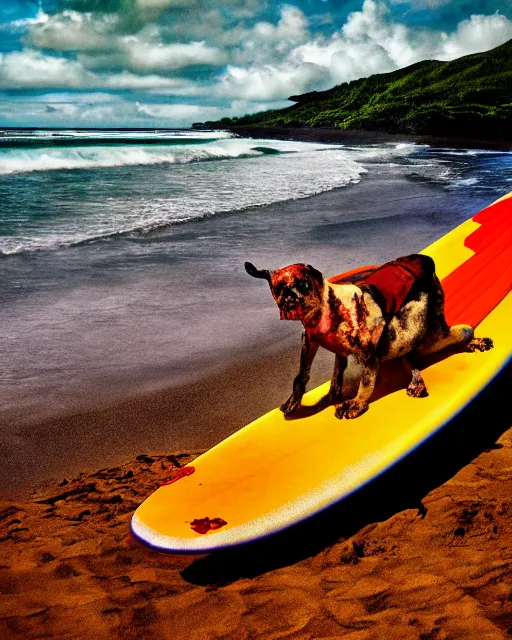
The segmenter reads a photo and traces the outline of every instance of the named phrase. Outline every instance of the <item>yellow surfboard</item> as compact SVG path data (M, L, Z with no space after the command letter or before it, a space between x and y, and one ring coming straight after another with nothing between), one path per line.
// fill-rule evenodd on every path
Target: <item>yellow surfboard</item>
M418 399L406 395L407 380L400 380L393 361L384 365L368 412L353 420L336 420L333 406L326 406L329 381L304 395L300 417L287 420L279 409L271 411L238 431L180 470L171 482L159 488L138 507L131 520L132 532L137 538L154 548L174 553L202 553L255 540L284 529L309 517L354 492L405 456L459 413L506 365L512 353L512 294L512 193L488 207L422 251L433 258L446 295L446 314L449 324L466 323L477 327L476 336L493 338L495 347L487 352L446 354L425 363L422 374L429 392L429 397Z

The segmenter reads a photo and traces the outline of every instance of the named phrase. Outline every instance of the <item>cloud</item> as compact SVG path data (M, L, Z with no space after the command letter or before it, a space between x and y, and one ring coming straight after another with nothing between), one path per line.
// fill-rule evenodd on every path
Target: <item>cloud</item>
M307 62L298 64L283 64L278 67L271 65L246 69L241 67L230 66L222 78L216 91L218 96L250 100L284 100L294 91L299 93L317 88L323 88L329 80L329 73L326 68Z
M228 106L223 107L182 103L183 104L151 104L137 103L136 107L139 114L151 119L157 124L161 125L164 121L169 125L186 127L197 121L215 120L224 117L231 117L240 116L248 113L261 111L270 108L279 108L286 105L280 103L256 102L241 100L235 100Z
M292 6L286 5L281 8L279 21L275 25L266 21L257 22L251 28L247 28L239 26L233 29L225 31L219 40L224 46L231 47L231 62L238 65L248 64L252 65L269 63L275 64L284 59L294 47L307 41L310 37L307 18L301 10Z
M57 56L45 55L35 50L25 50L6 54L0 54L0 88L19 89L37 88L66 89L85 89L89 88L104 89L147 89L164 88L168 90L172 90L177 94L198 94L198 88L194 82L183 78L170 78L156 74L140 75L125 71L118 73L94 73L84 67L80 61Z
M79 54L77 59L86 69L109 72L120 71L124 73L149 74L154 73L167 75L182 69L195 66L223 66L228 60L227 53L218 48L208 46L203 42L192 42L188 44L178 43L167 45L157 42L150 42L142 40L134 35L124 38L117 51L95 54L87 53Z
M227 54L219 48L208 46L204 41L198 42L192 42L188 44L177 43L166 45L162 43L147 42L141 41L137 36L129 36L122 39L121 45L126 55L128 69L144 73L157 70L163 73L195 65L206 65L221 66L227 62Z
M431 9L435 9L441 6L446 5L454 1L452 0L390 0L394 4L411 4L415 8L422 9L427 8Z
M171 7L190 7L197 3L192 0L136 0L136 4L143 9L155 9L162 10Z
M81 94L79 104L63 101L59 102L54 100L55 96L46 93L46 96L38 96L34 103L34 97L16 103L16 114L13 113L12 102L0 102L0 120L6 123L22 121L30 125L43 126L115 126L121 122L127 126L142 127L190 127L193 122L226 117L239 116L249 112L254 112L285 105L262 102L234 101L220 108L216 106L192 104L186 102L173 104L159 104L143 101L135 101L105 94L105 100L99 101L101 94ZM98 102L93 101L95 95Z
M288 5L284 5L281 10L281 17L275 26L268 22L260 22L256 23L252 30L254 38L259 41L270 43L287 41L294 44L303 41L307 35L308 21L304 13L296 7Z
M149 25L138 31L128 35L118 32L123 27L120 18L115 14L103 14L99 16L94 14L67 10L50 17L31 26L25 39L26 44L33 48L65 52L76 52L82 55L79 60L87 69L121 69L143 73L159 72L164 73L190 66L205 65L219 66L227 63L227 53L220 48L208 45L205 41L177 42L165 43L162 39L162 30L155 24Z
M468 19L461 22L458 26L456 31L445 39L443 43L442 50L439 57L444 60L450 60L465 55L487 50L496 47L512 38L512 21L503 15L497 13L491 16L473 15Z
M24 51L0 54L0 88L35 88L40 87L67 88L86 87L92 78L79 62L53 56L46 55L34 50L24 50Z
M144 24L157 21L163 14L173 16L182 12L187 12L190 17L190 22L200 21L204 13L215 7L230 15L235 19L254 16L260 10L266 6L266 0L58 0L57 5L59 10L69 9L84 12L91 12L99 14L117 13L126 17L125 25L138 25L138 29Z
M148 90L157 89L164 90L167 94L178 95L196 95L202 92L201 88L195 83L183 78L170 78L158 75L139 75L131 73L127 71L115 74L106 74L102 76L96 76L96 86L113 89L119 89Z
M113 124L120 118L129 117L133 110L133 105L127 103L117 104L114 100L114 104L94 105L77 105L70 103L33 103L29 102L17 104L17 112L14 118L10 103L0 102L0 118L6 122L17 121L21 120L30 124L42 126L74 126L78 123L88 126L102 125L106 123Z
M83 105L79 107L74 104L62 104L46 104L46 115L52 118L58 119L60 121L67 119L73 121L81 121L91 123L103 123L106 121L112 121L118 113L119 108L127 105L117 105L107 104L87 107Z
M165 36L168 41L196 41L207 40L214 43L218 46L222 46L225 42L224 38L235 32L235 28L226 29L226 25L229 21L228 16L218 6L213 7L205 7L201 14L201 19L191 19L191 13L187 11L176 11L171 19L159 22L159 26L161 33ZM239 26L236 30L240 30Z
M56 92L39 94L30 97L30 101L35 101L47 104L57 103L62 105L67 103L92 105L95 104L103 104L109 102L123 101L120 97L111 93L105 92L80 92L74 91L72 92Z
M71 116L75 117L78 113L79 109L76 105L72 104L64 104L55 106L48 104L46 106L46 114L54 114L58 113L61 115Z
M30 26L25 40L28 45L43 49L63 51L84 51L107 50L112 49L115 44L111 38L119 25L119 17L114 14L109 14L98 17L91 13L83 13L76 11L69 10L50 16L43 14L44 18L37 21Z
M187 122L191 123L199 119L203 120L217 118L218 107L190 104L169 104L165 105L159 104L146 104L136 103L137 112L155 119L166 119L175 122Z

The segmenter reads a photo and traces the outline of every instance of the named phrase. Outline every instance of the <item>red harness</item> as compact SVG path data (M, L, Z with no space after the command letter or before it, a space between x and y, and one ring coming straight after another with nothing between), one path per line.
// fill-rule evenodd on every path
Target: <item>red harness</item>
M414 283L420 278L426 276L425 263L421 256L413 256L406 260L400 259L386 263L362 280L356 283L358 286L365 285L375 287L382 296L382 302L384 305L383 311L386 316L391 317L395 315L401 308Z

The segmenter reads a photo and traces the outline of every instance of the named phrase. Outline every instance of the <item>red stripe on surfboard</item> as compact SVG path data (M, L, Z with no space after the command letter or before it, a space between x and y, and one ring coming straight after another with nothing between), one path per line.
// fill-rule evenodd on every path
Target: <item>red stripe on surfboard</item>
M478 222L483 225L475 230L470 237L470 245L466 245L474 251L478 252L485 249L486 245L494 241L499 238L502 238L510 243L510 215L511 214L498 216L494 224L490 222ZM490 227L492 224L492 230Z
M485 317L507 294L510 290L510 284L512 276L512 270L509 270L501 275L485 293L485 294L473 300L471 304L461 314L461 319L469 318L468 324L472 326L477 326ZM482 314L482 308L488 308L489 312Z
M445 307L449 314L457 315L461 311L481 296L486 294L487 288L493 287L495 280L507 271L507 259L510 253L509 248L500 241L495 241L468 260L466 268L459 273L453 272L442 281L447 301ZM489 277L492 272L493 277Z
M442 284L445 294L445 315L449 325L464 323L476 327L508 293L512 288L512 199L507 199L489 206L471 218L481 226L466 238L464 245L476 253L443 279Z

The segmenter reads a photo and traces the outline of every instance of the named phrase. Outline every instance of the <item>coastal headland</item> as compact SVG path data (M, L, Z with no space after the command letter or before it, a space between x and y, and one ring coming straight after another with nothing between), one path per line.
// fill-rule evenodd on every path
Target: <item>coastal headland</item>
M387 133L409 136L415 141L437 144L445 140L456 146L471 144L491 148L503 148L509 145L512 113L510 103L512 92L511 76L512 64L512 39L491 50L461 57L451 61L425 60L391 72L377 74L343 83L323 91L315 91L289 96L292 106L203 123L195 123L193 127L276 127L305 128L311 136L310 130L330 128L329 132L320 135L329 137L330 142L336 141L336 131L352 133L383 135ZM443 142L441 146L452 146Z

